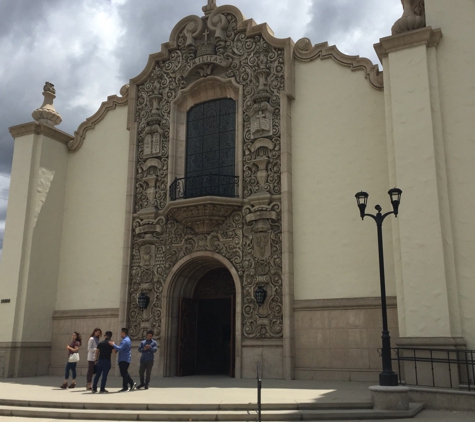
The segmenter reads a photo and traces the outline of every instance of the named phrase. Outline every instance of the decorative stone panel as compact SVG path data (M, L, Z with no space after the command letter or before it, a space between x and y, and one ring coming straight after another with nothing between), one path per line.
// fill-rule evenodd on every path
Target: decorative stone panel
M211 251L229 259L241 279L243 295L243 336L250 338L281 338L283 333L281 162L281 94L286 88L286 58L292 58L289 41L273 39L265 25L257 27L252 21L244 21L241 13L233 5L209 9L205 17L190 16L179 22L172 32L169 43L163 45L161 53L154 55L144 71L134 81L135 115L138 149L135 178L136 186L132 244L132 262L130 271L128 322L132 339L141 338L148 329L154 329L157 337L161 336L163 291L164 284L171 269L182 258L196 251ZM178 118L174 101L189 87L206 78L230 81L238 87L242 96L237 108L238 135L236 140L237 174L243 175L239 181L241 195L240 199L205 197L171 202L169 196L170 176L183 166L175 161L183 158L183 154L169 154L176 149L177 135L173 127ZM253 294L259 286L267 288L266 303L259 308ZM151 299L147 310L140 310L136 299L144 291Z

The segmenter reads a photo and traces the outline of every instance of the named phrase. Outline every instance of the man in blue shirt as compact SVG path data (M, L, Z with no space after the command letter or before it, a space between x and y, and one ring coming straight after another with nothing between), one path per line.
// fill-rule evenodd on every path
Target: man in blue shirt
M123 388L119 392L129 391L128 386L129 384L130 388L130 392L136 389L136 384L129 375L128 370L131 360L131 341L128 335L128 328L121 328L121 337L122 339L120 345L118 346L112 341L108 342L114 349L118 351L118 362L121 375L123 379Z
M157 342L153 338L154 333L152 330L148 330L146 337L146 339L142 341L138 350L141 354L139 374L140 376L140 385L136 388L140 390L143 386L147 390L150 381L151 373L154 362L154 354L157 352L158 348ZM144 383L144 376L145 370L147 374L146 376L146 380Z

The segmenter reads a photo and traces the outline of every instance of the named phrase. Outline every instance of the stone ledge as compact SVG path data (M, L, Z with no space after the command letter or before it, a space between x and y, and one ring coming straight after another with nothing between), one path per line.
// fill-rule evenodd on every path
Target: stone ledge
M380 43L374 44L374 48L378 56L381 61L391 53L397 51L422 45L429 47L437 47L443 34L439 28L434 30L429 26L416 30L405 32L397 35L381 38Z
M119 308L105 308L107 309L102 309L68 310L54 311L53 316L53 320L68 319L80 319L108 317L111 318L118 318L119 314Z
M0 348L11 348L13 349L18 348L51 348L51 342L0 342Z
M463 337L400 337L396 342L397 347L422 348L435 348L466 349L466 342Z
M380 385L368 387L371 392L373 403L375 409L384 410L409 410L409 388L401 386L381 386Z
M381 308L381 301L380 297L363 297L359 298L350 298L328 299L297 300L294 301L294 310L304 310L327 309L377 309ZM389 308L393 308L397 306L397 301L396 297L390 296L387 299L387 305Z
M19 137L31 134L40 134L44 135L65 145L75 138L67 133L42 123L36 122L27 123L10 127L9 130L13 138L15 139Z

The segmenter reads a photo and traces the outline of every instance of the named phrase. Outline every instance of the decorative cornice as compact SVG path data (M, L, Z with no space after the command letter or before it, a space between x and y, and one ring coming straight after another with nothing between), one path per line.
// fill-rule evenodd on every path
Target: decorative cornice
M360 298L352 298L330 299L297 300L294 301L294 310L308 310L331 309L377 309L381 308L381 297L362 297ZM397 299L393 296L389 296L387 299L387 305L389 308L393 308L397 306Z
M343 53L335 46L328 46L327 42L320 43L313 46L311 42L308 38L302 38L295 44L294 55L295 58L301 61L312 61L319 58L322 59L326 59L330 58L339 64L348 67L353 71L362 71L365 73L365 77L373 88L377 90L383 90L383 73L379 69L377 65L372 63L369 59L358 56L350 56Z
M188 27L189 33L192 37L200 37L205 28L205 24L201 18L195 15L190 15L180 20L175 26L171 32L168 42L161 44L161 51L150 55L147 64L141 73L135 77L131 79L131 82L140 85L148 76L152 70L155 62L168 59L171 52L178 46L178 36L184 27ZM258 24L252 19L246 19L242 13L237 7L230 5L226 5L215 8L208 18L208 25L214 26L215 19L219 14L228 13L234 15L237 19L238 30L245 32L247 36L262 35L267 42L271 45L278 48L284 48L289 47L293 50L293 42L290 38L280 39L275 37L273 32L267 24Z
M41 134L66 145L75 137L69 134L46 124L37 122L30 122L10 127L9 130L13 138L15 139L19 137L31 134Z
M429 26L416 30L410 31L380 39L380 43L374 45L374 48L380 60L388 56L389 53L421 45L425 45L427 47L437 47L442 37L442 31L439 29L433 29Z
M103 102L95 114L88 118L82 123L78 127L74 134L74 139L68 143L68 149L72 152L76 152L83 144L87 131L94 128L96 124L100 122L106 115L109 111L114 109L118 106L123 106L128 104L129 96L129 85L125 84L120 91L121 97L114 95L108 97L107 101Z

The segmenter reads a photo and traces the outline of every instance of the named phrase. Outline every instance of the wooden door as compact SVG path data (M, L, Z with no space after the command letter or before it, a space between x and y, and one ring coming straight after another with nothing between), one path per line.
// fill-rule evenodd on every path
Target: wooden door
M233 378L235 377L235 295L232 295L230 299L231 301L231 307L230 305L231 313L230 318L231 322L231 326L230 347L230 361L229 376Z
M194 375L196 371L197 329L197 316L198 304L197 300L186 298L180 298L179 318L178 349L177 376L181 376Z

